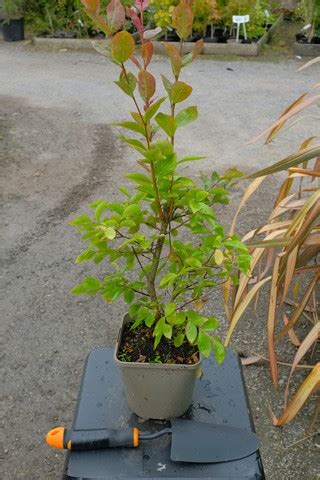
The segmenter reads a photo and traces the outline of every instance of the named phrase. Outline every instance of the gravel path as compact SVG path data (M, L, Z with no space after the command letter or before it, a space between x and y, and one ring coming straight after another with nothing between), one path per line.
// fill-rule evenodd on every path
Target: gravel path
M58 479L62 470L63 455L50 450L43 444L43 434L55 424L70 424L74 407L84 359L89 351L99 345L113 345L125 305L105 305L98 299L73 298L68 292L88 272L88 265L74 266L74 259L82 248L78 237L68 225L69 220L85 210L91 199L117 196L117 186L124 183L123 174L136 166L132 154L119 144L110 123L124 118L129 104L112 83L118 73L115 66L96 54L67 52L52 53L36 50L29 45L11 45L0 43L0 118L1 270L0 275L3 345L1 349L3 372L1 386L4 433L1 454L3 458L0 477L6 480ZM263 148L259 145L243 146L246 142L269 125L285 107L319 78L319 66L300 74L295 72L301 61L294 59L268 61L216 60L203 58L192 65L185 73L185 79L194 85L193 101L200 106L200 120L186 131L186 138L176 138L182 152L208 155L202 166L204 172L236 165L247 172L268 164L292 151L300 140L309 135L317 120L310 118L308 126L286 132L276 144ZM314 440L305 441L290 449L285 448L300 437L313 413L312 401L292 425L280 430L271 426L266 402L271 399L271 387L265 366L246 368L246 377L256 426L263 443L262 453L268 480L297 479L315 479L317 446ZM265 299L256 317L248 318L235 338L236 347L245 352L262 351L265 347ZM278 179L269 180L250 204L240 226L241 232L260 222L269 210ZM234 192L232 205L222 211L222 221L229 223L241 195L239 190ZM210 304L223 317L219 292L214 292ZM169 70L163 58L156 58L155 74ZM275 397L273 406L279 414L280 398ZM89 269L96 274L102 273L104 266ZM197 174L198 165L190 171Z

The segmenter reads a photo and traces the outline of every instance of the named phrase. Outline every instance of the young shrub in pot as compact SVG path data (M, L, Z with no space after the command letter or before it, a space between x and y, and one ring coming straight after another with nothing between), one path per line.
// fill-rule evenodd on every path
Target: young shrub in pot
M24 0L3 0L3 11L5 20L3 26L3 32L4 40L8 42L20 41L24 40L24 19L23 15L24 5Z
M135 111L130 112L131 119L115 124L130 133L119 138L139 154L137 162L139 171L126 175L134 184L133 194L123 187L119 188L124 197L124 201L116 202L101 200L93 202L94 216L81 216L72 222L82 233L89 246L77 259L77 263L89 260L99 263L106 259L116 272L101 279L88 277L72 290L76 294L100 294L109 303L122 297L129 306L129 313L125 318L116 350L116 362L120 366L129 404L135 413L145 418L166 418L182 415L192 401L192 390L201 355L207 357L213 352L218 362L223 362L225 350L218 336L212 334L218 327L217 317L204 315L202 309L207 299L208 290L231 279L236 268L247 271L250 261L247 249L237 236L228 237L216 217L213 207L215 203L222 204L228 203L228 192L226 188L238 172L231 171L222 177L215 173L209 179L203 178L203 185L197 185L194 179L183 176L182 169L186 163L202 159L195 156L179 157L175 149L175 134L178 129L186 127L198 118L197 106L178 108L192 94L192 87L179 79L183 69L202 49L202 41L197 42L192 53L182 56L182 43L192 32L193 11L184 0L173 10L173 25L181 40L181 50L170 44L165 45L171 61L173 79L162 78L167 95L156 99L156 81L149 69L153 54L153 44L148 40L153 32L144 31L142 16L131 9L126 11L133 21L141 36L141 58L136 57L133 36L124 30L113 35L111 42L111 59L119 66L120 74L116 83L125 94L132 98ZM108 35L122 28L124 20L124 7L116 0L109 5L107 21L101 16L98 0L82 0L88 13ZM128 66L129 60L137 70L137 74L130 71ZM132 281L132 271L137 268L139 272L136 279ZM148 2L137 3L138 9L143 10Z

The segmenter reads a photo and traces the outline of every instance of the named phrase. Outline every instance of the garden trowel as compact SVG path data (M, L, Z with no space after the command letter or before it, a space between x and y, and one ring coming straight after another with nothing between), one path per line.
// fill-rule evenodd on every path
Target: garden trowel
M74 450L88 450L105 449L117 447L138 447L141 442L150 441L165 435L171 435L171 460L179 462L210 463L226 462L247 457L259 449L260 443L257 437L253 432L240 428L196 422L191 420L174 419L170 421L171 427L160 430L153 433L141 432L136 428L116 430L112 429L80 430L67 430L62 427L55 428L48 433L46 437L47 444L56 448Z

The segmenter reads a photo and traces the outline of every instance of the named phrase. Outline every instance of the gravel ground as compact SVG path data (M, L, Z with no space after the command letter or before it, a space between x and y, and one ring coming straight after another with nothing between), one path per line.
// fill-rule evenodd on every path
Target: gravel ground
M86 211L86 205L91 199L117 196L117 186L124 183L123 173L135 167L135 162L130 152L118 143L110 123L124 118L129 104L111 82L116 76L116 67L97 54L68 52L53 53L36 50L29 45L11 45L0 43L0 89L1 244L1 271L0 275L3 345L1 349L3 370L1 386L3 423L2 464L0 477L6 480L59 479L64 456L47 448L43 442L43 433L56 424L71 424L84 358L97 345L113 345L125 305L104 305L101 300L72 297L68 292L87 272L102 273L104 267L76 266L73 261L82 248L78 236L67 224L73 217ZM208 155L202 166L204 172L236 165L247 173L268 164L293 150L301 139L309 136L317 120L310 117L308 126L288 131L273 145L267 147L243 145L250 139L269 125L289 103L317 81L320 67L307 70L304 74L295 72L302 62L294 58L280 60L216 60L203 58L187 69L184 77L194 85L193 101L200 106L200 121L186 131L186 137L176 139L181 152ZM279 414L281 402L280 392L273 395L266 366L246 367L245 373L255 424L262 441L262 454L268 480L317 479L316 455L320 449L314 438L288 448L290 444L300 439L313 415L314 403L310 403L290 426L280 429L272 428L268 412L268 401ZM247 316L235 336L235 346L247 354L264 351L266 298L263 298L257 316ZM242 232L262 221L270 209L279 178L273 178L266 183L247 208L239 227ZM241 190L235 190L232 204L221 212L222 222L229 224L241 196ZM210 305L223 319L223 311L219 292L213 292ZM161 57L155 60L155 74L169 69ZM290 347L283 347L284 359ZM280 371L283 385L286 371ZM197 175L198 165L190 170Z

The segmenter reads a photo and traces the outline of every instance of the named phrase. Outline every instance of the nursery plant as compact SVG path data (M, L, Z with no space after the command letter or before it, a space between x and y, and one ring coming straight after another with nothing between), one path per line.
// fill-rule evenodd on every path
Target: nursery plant
M318 0L301 0L297 8L295 13L297 17L302 19L304 21L305 27L309 27L305 29L307 41L310 44L315 36L320 38L320 4Z
M181 79L184 68L193 61L202 48L202 40L196 43L191 53L182 55L183 43L192 32L193 14L187 0L182 0L172 13L173 25L181 40L180 48L165 43L172 67L172 79L162 75L163 91L157 96L158 81L151 72L153 46L151 41L152 31L144 31L143 12L149 2L137 0L135 8L125 9L119 0L112 0L105 15L101 14L99 0L81 0L87 13L98 26L111 38L110 50L105 46L105 53L119 67L119 76L115 83L132 101L133 108L128 119L114 124L126 132L118 137L137 154L137 170L125 176L132 182L132 189L118 187L124 200L112 201L100 199L91 203L92 215L82 215L72 222L82 234L82 239L89 245L78 257L76 262L92 261L97 264L107 260L106 274L101 278L87 277L71 291L75 294L100 295L107 302L114 302L122 298L127 304L131 321L125 332L126 341L121 345L119 358L127 362L194 363L199 362L199 352L207 358L213 351L219 363L223 361L225 349L219 337L214 333L220 323L213 312L209 315L205 307L211 289L235 278L234 274L237 269L246 274L251 258L246 247L235 234L229 236L216 217L214 205L228 203L228 186L240 173L233 169L220 176L215 172L201 183L185 174L185 165L204 158L190 154L182 157L176 149L176 131L186 129L199 117L196 105L181 106L192 95L192 87ZM122 29L126 15L131 18L140 35L140 58L136 54L133 36Z
M15 19L19 19L23 17L24 7L24 0L4 0L3 3L3 10L6 22Z
M320 155L319 132L315 131L300 146L297 152L269 167L249 176L253 181L245 192L232 226L231 235L240 211L265 178L275 173L286 172L287 177L282 183L267 222L248 232L243 238L252 253L252 259L249 276L239 275L239 284L232 290L229 283L225 285L225 299L229 298L227 309L230 325L226 343L228 343L239 320L261 289L270 283L269 308L266 318L266 325L268 341L268 357L273 385L278 386L278 345L287 339L295 348L285 390L284 411L280 417L272 416L275 426L281 426L291 421L301 409L308 398L320 388L320 365L317 353L320 335L319 307L317 295L320 282L320 190L319 186L320 170ZM267 137L266 143L273 141L284 127L297 128L298 122L306 118L298 115L311 106L320 105L319 82L312 91L301 96L283 112L275 123L265 133ZM289 400L292 391L290 382L304 356L309 360L300 386ZM320 61L320 57L310 62L308 66Z
M268 0L229 0L224 10L223 19L226 25L231 26L232 24L232 15L250 15L250 21L246 25L246 27L249 38L258 38L264 35L267 29L267 24L272 23L275 19L273 12L272 14L273 7Z
M217 23L221 18L221 14L218 8L216 0L193 0L192 5L192 9L194 17L193 28L194 32L202 33L205 35L208 24Z

